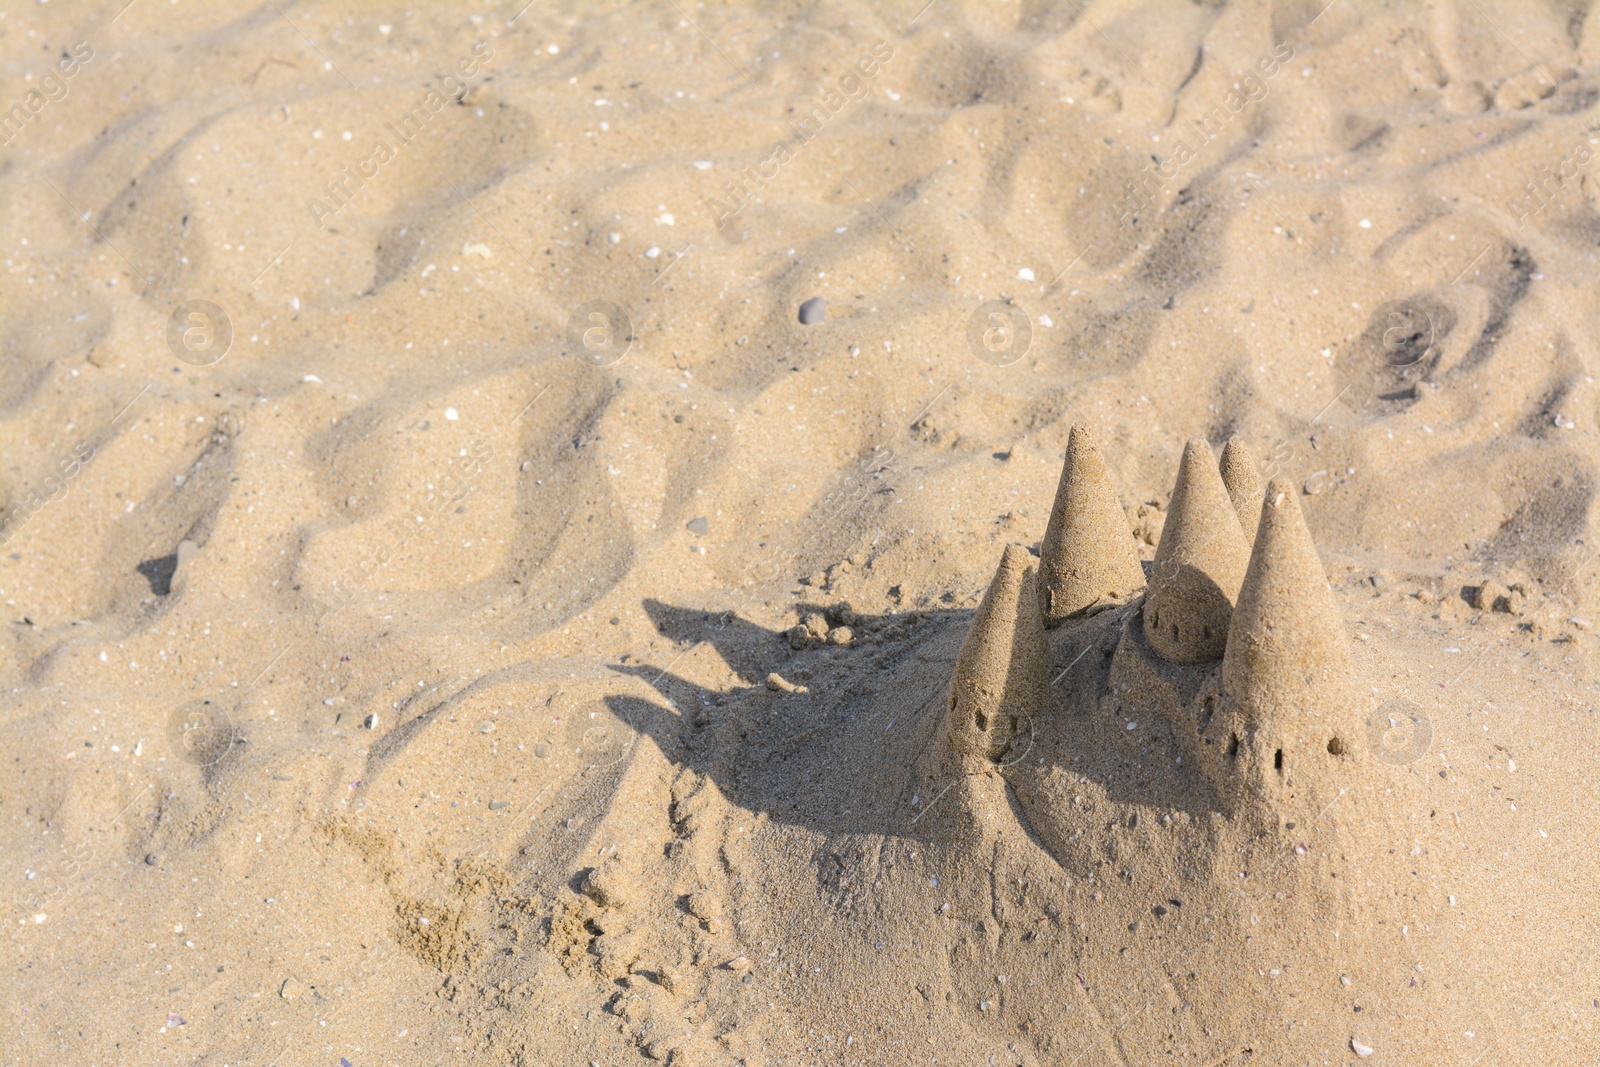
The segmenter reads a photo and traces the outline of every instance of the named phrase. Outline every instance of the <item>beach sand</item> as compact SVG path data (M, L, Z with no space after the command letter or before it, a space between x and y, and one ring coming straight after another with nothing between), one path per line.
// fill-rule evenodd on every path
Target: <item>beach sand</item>
M1595 613L1600 24L1586 5L1486 3L698 5L113 3L0 9L5 77L0 502L4 1003L0 1064L19 1064L1389 1064L1573 1065L1600 1060L1600 893ZM1150 576L1187 441L1195 472L1238 437L1222 467L1246 544L1278 546L1247 575L1209 470L1173 563L1214 575L1205 639L1148 642L1131 560ZM1099 453L1092 594L1039 629L1046 531L1074 424ZM1277 722L1231 778L1205 735L1218 692L1225 722Z

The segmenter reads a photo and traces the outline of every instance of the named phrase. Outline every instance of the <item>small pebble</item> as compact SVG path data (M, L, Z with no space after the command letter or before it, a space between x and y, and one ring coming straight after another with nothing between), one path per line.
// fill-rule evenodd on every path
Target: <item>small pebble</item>
M799 306L798 319L801 325L821 324L825 319L826 307L826 298L814 297L806 300Z

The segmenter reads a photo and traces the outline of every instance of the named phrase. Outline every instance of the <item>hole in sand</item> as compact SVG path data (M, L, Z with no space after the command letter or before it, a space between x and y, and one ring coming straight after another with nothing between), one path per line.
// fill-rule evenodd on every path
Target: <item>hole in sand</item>
M1283 769L1283 751L1281 748L1275 751L1274 764L1275 769L1281 773Z
M1228 756L1231 760L1237 758L1241 741L1235 733L1231 738L1227 753Z
M975 723L979 731L987 732L988 726L988 721L986 716L980 712L975 713Z

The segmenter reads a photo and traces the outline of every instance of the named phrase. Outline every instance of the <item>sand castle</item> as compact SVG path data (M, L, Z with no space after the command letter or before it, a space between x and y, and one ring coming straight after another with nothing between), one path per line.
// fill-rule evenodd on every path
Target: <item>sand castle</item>
M1323 800L1355 760L1349 657L1345 633L1292 485L1275 479L1262 494L1253 459L1237 437L1227 443L1220 465L1206 441L1192 438L1185 447L1163 532L1147 578L1134 553L1124 512L1088 430L1074 426L1035 577L1027 551L1009 545L957 658L948 694L944 761L974 770L1004 762L1023 725L1051 714L1049 676L1069 664L1052 665L1045 629L1095 628L1088 619L1110 607L1122 608L1097 639L1110 650L1099 714L1130 722L1157 717L1169 722L1184 765L1201 776L1222 812L1255 808L1264 816Z
M1145 586L1144 573L1126 533L1126 519L1090 431L1081 425L1072 427L1064 466L1040 552L1040 588L1046 626L1053 627L1098 607L1125 602Z
M981 761L1001 758L1023 725L1041 712L1045 695L1049 657L1034 571L1027 550L1010 544L1005 549L998 569L974 617L974 621L956 662L948 693L952 749L964 769L982 765Z
M1219 464L1222 480L1245 533L1247 544L1253 544L1260 516L1262 490L1255 459L1241 438L1232 435L1225 445Z
M1191 439L1186 446L1152 569L1143 612L1145 638L1164 659L1178 664L1198 664L1222 658L1233 609L1251 556L1210 447L1201 439Z

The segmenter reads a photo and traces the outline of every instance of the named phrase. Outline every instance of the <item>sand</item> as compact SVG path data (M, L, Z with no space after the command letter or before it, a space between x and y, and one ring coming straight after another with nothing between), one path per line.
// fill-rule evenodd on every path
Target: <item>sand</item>
M9 931L0 1064L1193 1064L1589 1064L1600 1058L1594 517L1600 23L1583 5L1305 3L982 5L252 5L5 4L0 415L0 692L4 692L0 923ZM1188 553L1229 636L1170 659L1146 640L1143 611L1166 515L1187 441L1221 457L1184 538L1204 547L1234 518L1253 556L1241 580ZM1075 425L1099 454L1076 560L1117 586L1049 612L1052 509Z

